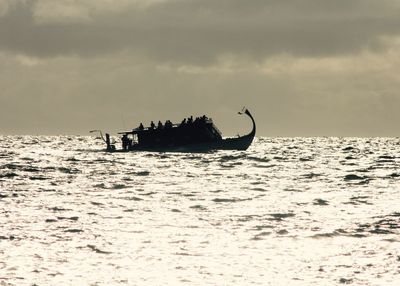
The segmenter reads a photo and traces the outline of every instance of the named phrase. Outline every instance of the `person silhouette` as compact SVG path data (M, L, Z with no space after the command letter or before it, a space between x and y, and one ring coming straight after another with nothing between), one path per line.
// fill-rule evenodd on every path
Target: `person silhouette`
M130 140L129 139L127 135L128 134L124 134L122 137L121 142L122 140L122 146L123 150L128 150L130 144L129 143Z

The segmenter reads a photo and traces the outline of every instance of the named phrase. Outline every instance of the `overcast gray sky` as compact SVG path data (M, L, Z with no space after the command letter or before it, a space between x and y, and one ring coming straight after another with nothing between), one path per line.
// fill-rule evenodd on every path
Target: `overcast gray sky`
M113 133L158 119L178 121L189 115L210 115L225 135L244 134L250 129L250 121L235 114L245 105L252 111L258 124L258 136L400 136L400 0L394 0L98 0L0 0L0 134L86 134L89 130L99 128Z

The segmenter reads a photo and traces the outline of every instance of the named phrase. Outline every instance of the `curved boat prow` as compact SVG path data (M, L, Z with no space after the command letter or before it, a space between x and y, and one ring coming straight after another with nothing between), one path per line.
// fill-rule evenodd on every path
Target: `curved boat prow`
M253 136L254 138L256 131L256 124L254 119L252 115L248 109L246 108L242 108L245 109L241 112L239 112L239 114L243 114L244 113L249 116L252 121L253 127L252 126L252 131L247 135L245 136Z
M243 109L239 114L243 114L243 113L250 117L252 121L253 126L251 131L249 134L242 136L234 138L227 138L223 140L221 145L216 149L233 150L247 150L248 148L251 144L255 136L256 130L256 124L254 119L252 115L248 109L244 108Z

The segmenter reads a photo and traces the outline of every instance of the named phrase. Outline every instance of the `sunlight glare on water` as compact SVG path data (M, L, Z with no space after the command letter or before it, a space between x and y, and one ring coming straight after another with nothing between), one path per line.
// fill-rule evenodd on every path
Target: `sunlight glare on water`
M400 247L399 138L258 138L246 152L220 151L202 154L162 153L135 153L111 154L103 152L102 142L91 137L67 136L52 137L40 136L0 136L2 144L0 148L0 285L276 285L396 285L400 278Z

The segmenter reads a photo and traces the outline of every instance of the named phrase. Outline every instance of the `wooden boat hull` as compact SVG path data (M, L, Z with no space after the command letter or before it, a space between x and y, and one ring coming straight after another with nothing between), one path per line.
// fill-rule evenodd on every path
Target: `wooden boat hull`
M152 147L146 146L134 146L129 150L116 150L113 152L124 152L137 151L160 152L206 152L214 150L247 150L251 144L255 136L244 136L242 137L232 138L228 138L213 142L202 143L198 144L192 144L177 146L156 146Z

